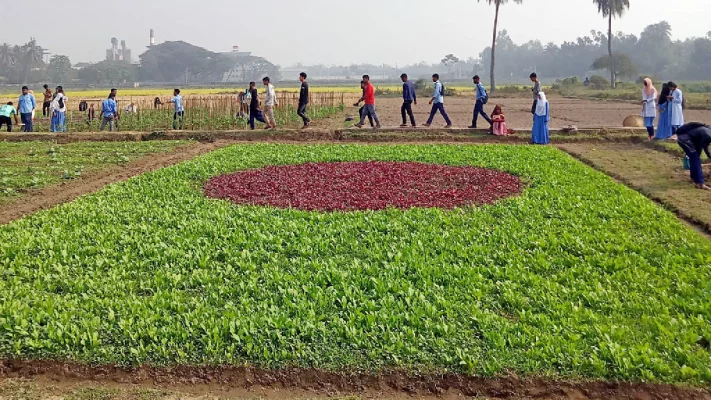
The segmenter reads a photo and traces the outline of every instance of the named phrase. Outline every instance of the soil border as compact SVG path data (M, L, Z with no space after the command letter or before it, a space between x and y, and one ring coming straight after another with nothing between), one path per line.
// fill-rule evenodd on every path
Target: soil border
M711 399L711 389L638 382L588 381L567 380L539 377L523 378L508 376L487 378L455 373L432 374L428 373L422 374L396 370L384 370L377 374L353 371L333 372L315 369L289 368L271 370L249 367L208 367L178 366L170 368L159 368L148 366L125 368L109 365L92 366L83 364L51 361L7 360L0 362L0 378L18 378L58 380L78 380L129 384L147 387L186 387L201 391L224 392L233 389L252 389L269 388L291 390L301 390L317 395L356 394L368 397L393 397L403 394L410 396L438 396L456 394L472 397L482 396L495 399L508 398L622 399L668 399L672 400Z
M139 141L162 140L194 140L206 142L219 140L272 142L281 141L311 142L316 141L351 142L408 142L431 141L446 143L530 143L530 131L521 131L511 136L490 136L485 130L453 129L412 129L386 128L375 131L366 129L314 129L305 130L243 131L175 131L146 133L136 132L106 133L107 132L90 133L86 132L74 133L0 133L0 141L18 142L25 141L50 141L62 144L66 143L92 141ZM636 128L590 128L579 130L575 133L551 132L551 142L558 143L588 141L619 141L641 143L647 140L646 131Z

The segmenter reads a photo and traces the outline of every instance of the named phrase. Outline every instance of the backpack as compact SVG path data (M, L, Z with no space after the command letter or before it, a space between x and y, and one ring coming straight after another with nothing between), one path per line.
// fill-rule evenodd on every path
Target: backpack
M687 104L686 97L683 97L682 100L682 109L687 109Z
M481 99L481 100L483 104L487 104L489 99L489 96L485 88L480 84L479 83L478 88L483 91L483 96Z
M81 101L79 104L79 111L82 112L86 111L88 109L88 105L86 101Z
M59 108L62 109L65 107L64 98L64 96L62 95L60 95L58 101Z
M441 87L441 91L440 93L443 98L446 94L446 90L444 84L440 82Z

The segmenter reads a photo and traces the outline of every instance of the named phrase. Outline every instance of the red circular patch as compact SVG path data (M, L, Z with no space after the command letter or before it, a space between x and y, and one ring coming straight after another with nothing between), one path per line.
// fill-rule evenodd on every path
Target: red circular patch
M321 210L326 211L381 210L390 207L405 209L416 207L436 207L449 209L470 204L481 205L521 193L522 184L518 177L500 171L466 166L460 167L410 162L391 162L369 161L365 162L346 162L310 163L294 165L270 166L260 169L243 171L210 179L204 186L207 196L222 199L228 199L238 204L269 206L307 210Z

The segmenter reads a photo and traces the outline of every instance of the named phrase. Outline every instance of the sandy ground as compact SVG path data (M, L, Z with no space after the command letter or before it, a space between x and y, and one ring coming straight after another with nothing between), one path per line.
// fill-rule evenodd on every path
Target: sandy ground
M574 124L579 128L606 127L621 127L624 119L630 115L639 115L641 110L640 106L634 104L621 102L584 100L564 98L557 96L549 98L552 121L551 119L550 128L559 128ZM501 104L510 129L531 129L532 119L530 112L532 100L527 98L496 98L492 97L485 107L485 112L490 113L496 104ZM474 102L473 97L445 97L445 108L455 127L466 127L471 125ZM402 124L400 109L403 100L396 98L377 98L376 103L376 110L383 126L390 127ZM417 125L425 124L431 108L428 104L429 99L421 99L413 108ZM687 122L695 121L711 123L711 111L699 110L686 110L685 115ZM441 127L445 124L443 118L439 115L434 118L433 127ZM347 106L346 114L357 114L357 108ZM486 123L480 116L478 128L487 127Z

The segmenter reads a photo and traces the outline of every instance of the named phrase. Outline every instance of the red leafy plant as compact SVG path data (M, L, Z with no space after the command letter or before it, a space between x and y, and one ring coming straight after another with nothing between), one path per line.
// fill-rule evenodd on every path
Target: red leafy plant
M501 171L467 166L452 166L410 162L365 161L361 162L341 162L309 163L293 165L272 166L215 177L205 183L204 190L208 197L230 200L237 204L268 206L306 210L335 211L380 210L391 208L409 209L415 207L430 208L435 207L449 209L460 206L489 204L503 198L520 194L523 185L518 177Z

